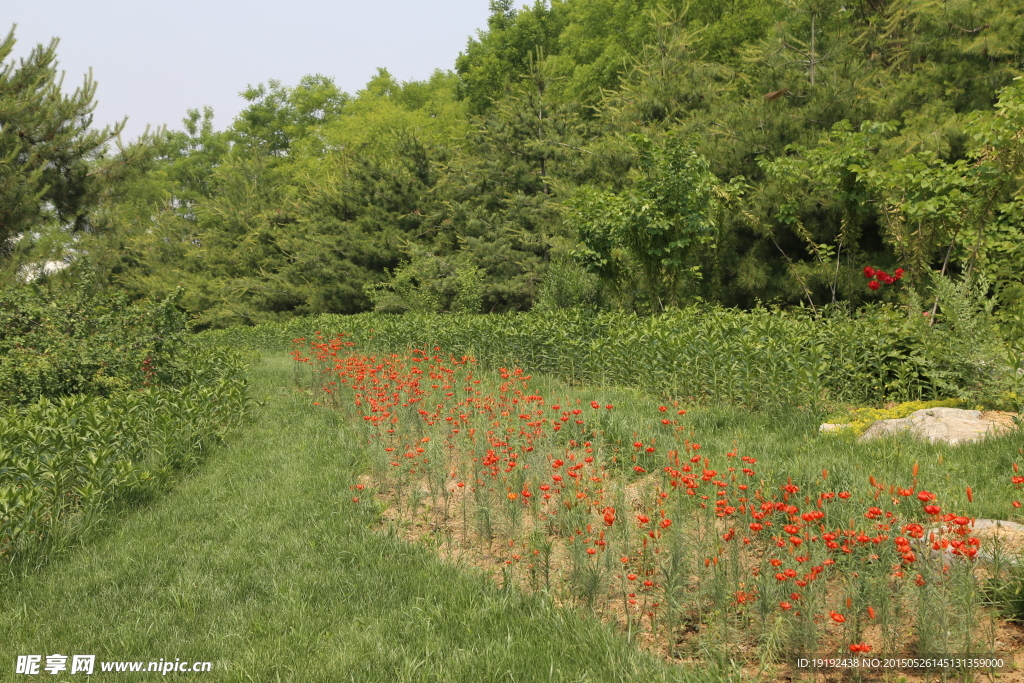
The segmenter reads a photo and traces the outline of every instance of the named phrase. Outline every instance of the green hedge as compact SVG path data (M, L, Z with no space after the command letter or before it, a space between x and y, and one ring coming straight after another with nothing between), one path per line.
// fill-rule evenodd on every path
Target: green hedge
M192 366L191 380L178 387L154 386L110 396L80 395L41 399L29 405L11 405L0 411L0 556L12 562L16 557L58 544L74 534L85 520L111 507L120 507L146 499L169 486L175 478L195 467L219 437L245 414L247 385L240 354L223 349L187 352L183 358Z
M852 314L837 308L821 314L763 308L747 311L702 305L651 317L620 313L597 313L578 310L498 315L362 314L351 316L323 315L247 328L240 327L202 333L205 342L247 348L287 349L298 337L314 342L318 331L325 337L345 332L366 350L397 351L413 347L441 347L446 353L475 356L484 366L519 365L533 372L552 373L571 381L628 385L660 394L703 401L726 401L757 408L803 406L818 409L829 403L880 404L884 402L957 398L997 405L1011 401L1012 374L1005 360L1005 347L986 325L931 325L918 313L916 318L891 307L877 306Z
M0 292L0 403L28 404L42 397L85 395L110 396L120 391L172 383L182 374L179 354L188 336L186 316L175 308L174 296L160 302L129 303L122 295L97 295L89 293L84 288L56 294L35 286L19 286Z

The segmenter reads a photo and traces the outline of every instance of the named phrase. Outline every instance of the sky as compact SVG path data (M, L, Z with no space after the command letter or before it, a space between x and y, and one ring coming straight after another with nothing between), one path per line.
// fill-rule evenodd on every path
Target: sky
M237 94L249 86L275 79L286 85L295 85L303 75L319 73L331 77L341 89L353 95L383 66L401 81L427 79L435 69L453 69L456 57L475 33L486 25L489 0L360 0L292 0L288 3L265 0L6 0L0 3L0 32L6 33L16 23L14 59L26 56L35 45L59 37L58 68L66 72L64 87L68 93L81 84L91 66L97 87L94 125L98 127L129 117L123 136L125 142L141 134L148 124L179 128L188 108L213 107L215 128L227 127L246 102Z

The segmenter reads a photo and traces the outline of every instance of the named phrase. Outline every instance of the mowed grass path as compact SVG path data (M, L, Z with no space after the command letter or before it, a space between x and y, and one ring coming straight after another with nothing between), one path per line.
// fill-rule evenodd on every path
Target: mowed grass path
M202 660L215 663L210 674L99 673L93 679L232 681L664 681L685 679L686 673L643 654L596 621L549 606L542 598L502 591L480 577L445 566L425 550L369 530L369 509L351 502L353 478L363 470L359 445L344 424L328 411L314 409L290 388L291 361L284 356L266 357L253 370L254 396L267 399L252 424L242 428L194 475L152 506L126 513L70 553L31 576L0 582L0 681L33 679L14 673L17 654L95 654L98 661ZM37 680L85 680L85 675L39 675Z

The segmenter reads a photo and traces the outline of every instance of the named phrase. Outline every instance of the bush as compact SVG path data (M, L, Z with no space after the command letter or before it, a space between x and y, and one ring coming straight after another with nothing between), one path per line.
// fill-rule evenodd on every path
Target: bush
M600 283L597 277L569 258L554 259L548 269L538 294L534 310L540 312L577 308L596 309L599 301Z
M174 296L160 302L130 304L123 296L93 295L83 285L71 292L53 293L35 286L16 287L0 294L0 557L12 563L17 558L46 556L46 549L63 546L90 519L111 506L122 506L148 498L171 484L179 473L192 470L219 436L246 413L246 380L240 353L191 344L184 315L175 308Z
M940 322L930 326L918 310L915 317L889 305L877 305L852 314L840 308L827 309L818 317L805 310L785 311L766 307L744 312L705 304L645 318L634 314L577 309L500 315L360 314L353 316L322 315L282 323L204 333L204 340L253 348L288 348L293 339L344 333L364 348L390 352L438 346L448 353L473 356L485 367L520 365L532 372L550 373L574 382L631 386L658 394L709 402L724 401L756 408L803 406L819 411L829 404L866 404L959 398L970 402L991 399L1013 374L1000 356L1005 350L996 338L973 352L978 362L962 364L958 328Z
M181 474L193 469L225 430L244 417L246 405L246 381L240 355L231 351L186 350L181 360L191 368L180 387L151 386L107 396L80 394L55 398L44 397L31 404L8 406L0 411L0 558L10 562L20 557L35 556L70 539L87 519L106 509L142 501L167 488Z
M29 284L0 292L0 402L24 405L42 398L76 395L112 396L120 391L173 382L182 373L180 353L188 333L185 315L176 309L174 296L163 301L130 304L123 295L104 296L87 293L85 286L66 293L53 293Z

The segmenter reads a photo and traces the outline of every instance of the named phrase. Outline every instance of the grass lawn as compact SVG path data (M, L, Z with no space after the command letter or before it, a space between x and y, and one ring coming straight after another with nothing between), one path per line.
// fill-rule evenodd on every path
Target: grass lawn
M1 680L32 680L14 673L16 656L94 654L98 679L159 680L159 673L99 673L101 661L212 661L212 673L169 673L178 680L255 681L665 681L687 679L682 669L664 666L594 620L552 607L542 597L502 591L476 574L459 572L435 559L430 552L369 530L371 507L351 505L350 484L365 467L357 437L329 410L310 410L309 400L291 390L291 360L283 354L265 357L253 369L254 396L267 400L253 423L242 428L191 478L148 508L126 513L71 552L30 575L4 580L0 597ZM79 680L83 675L41 673L42 680Z
M353 482L370 467L359 427L293 390L292 360L283 354L265 355L252 368L254 397L265 401L252 423L237 430L196 474L151 506L122 514L76 547L30 575L3 580L0 603L0 641L7 664L0 666L0 680L31 680L14 672L17 655L96 654L99 679L157 680L158 673L101 673L100 661L211 661L211 673L168 673L181 680L252 681L621 681L716 680L724 676L664 665L604 625L577 612L555 608L548 599L500 589L479 574L442 564L430 550L372 530L377 514L367 495L359 506L351 503ZM813 418L795 413L768 415L723 407L690 410L686 421L706 452L719 454L734 448L761 461L760 473L770 488L790 476L801 482L819 478L826 467L830 487L867 491L869 474L894 485L909 482L912 464L919 463L921 483L954 503L968 483L975 489L971 514L1007 518L1014 492L1007 482L1012 462L1021 460L1022 434L958 448L920 444L904 438L863 445L843 436L817 436ZM544 395L594 398L617 405L608 433L629 442L635 428L657 411L658 399L630 389L570 387L550 378L538 378ZM40 673L44 680L79 680L65 671L63 677Z

